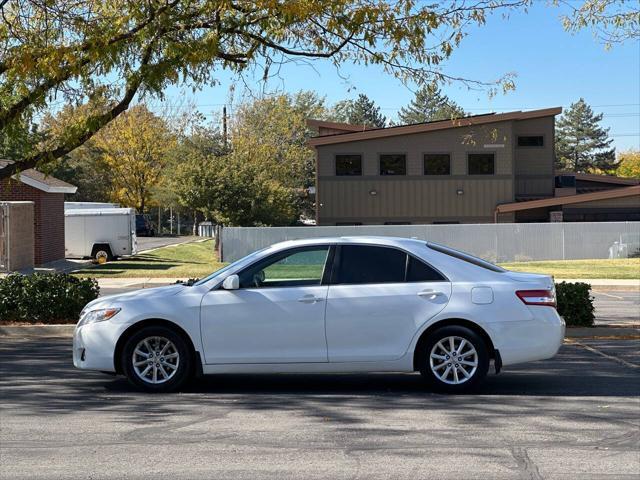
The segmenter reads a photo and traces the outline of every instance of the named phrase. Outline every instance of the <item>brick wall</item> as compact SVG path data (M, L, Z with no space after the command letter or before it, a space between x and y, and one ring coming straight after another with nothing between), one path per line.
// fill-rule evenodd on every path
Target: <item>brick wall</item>
M64 193L47 193L12 179L2 179L0 183L0 200L7 201L33 201L35 205L34 224L35 237L34 260L36 265L41 265L56 260L63 259L65 255L64 220Z

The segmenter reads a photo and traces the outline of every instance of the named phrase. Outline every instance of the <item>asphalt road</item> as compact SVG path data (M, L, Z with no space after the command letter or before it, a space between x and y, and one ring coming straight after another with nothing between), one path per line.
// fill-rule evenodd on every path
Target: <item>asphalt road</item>
M640 357L638 341L582 341L583 345L565 345L555 359L507 369L498 376L492 376L477 394L462 396L448 396L431 393L422 384L419 376L403 374L354 375L208 376L182 394L148 395L132 391L124 380L71 368L69 339L19 340L0 338L0 387L0 477L10 479L193 479L197 478L226 479L405 479L636 479L640 477Z

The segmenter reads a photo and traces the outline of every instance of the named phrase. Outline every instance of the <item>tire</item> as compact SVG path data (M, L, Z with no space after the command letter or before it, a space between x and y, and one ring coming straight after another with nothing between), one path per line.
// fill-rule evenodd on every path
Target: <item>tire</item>
M145 391L150 392L162 393L175 391L182 387L190 378L193 370L193 357L188 344L184 337L171 328L163 326L148 326L133 334L127 341L123 349L121 360L122 370L131 384ZM153 357L147 357L149 350L147 346L151 348ZM164 352L162 356L154 354L158 352ZM150 360L156 359L155 363Z
M93 246L92 253L92 258L96 260L97 262L101 264L114 260L114 257L109 246L109 245L98 244Z
M486 376L489 366L489 354L485 341L476 333L468 328L460 326L446 326L437 330L430 335L423 347L422 363L419 367L423 377L435 390L447 393L461 393L471 390L479 385ZM453 338L453 351L449 344ZM462 344L462 352L457 351Z

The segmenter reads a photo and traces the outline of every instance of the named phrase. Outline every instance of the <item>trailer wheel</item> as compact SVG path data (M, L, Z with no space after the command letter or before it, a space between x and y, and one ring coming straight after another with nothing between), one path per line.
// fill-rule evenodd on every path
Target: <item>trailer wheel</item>
M103 264L108 261L112 261L114 258L109 245L107 244L95 244L92 251L92 256L99 264Z

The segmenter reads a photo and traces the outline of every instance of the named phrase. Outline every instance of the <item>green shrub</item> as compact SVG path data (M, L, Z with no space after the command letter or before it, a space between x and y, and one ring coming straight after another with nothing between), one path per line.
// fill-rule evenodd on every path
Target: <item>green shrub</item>
M595 317L594 313L593 298L590 294L591 286L587 283L578 282L574 283L561 282L556 284L557 308L558 312L565 320L567 326L571 326L590 327L594 326L594 321Z
M99 294L99 287L95 279L81 279L65 274L43 274L37 273L29 275L12 274L0 279L0 320L36 323L76 323L82 308L89 302L97 298Z

